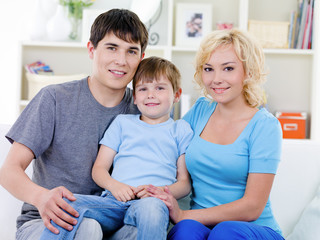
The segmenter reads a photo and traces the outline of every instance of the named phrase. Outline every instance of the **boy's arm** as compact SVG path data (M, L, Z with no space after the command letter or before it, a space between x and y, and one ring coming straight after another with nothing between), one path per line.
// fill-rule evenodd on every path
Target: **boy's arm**
M96 184L105 189L109 190L112 194L117 200L125 202L136 198L132 187L128 185L122 183L116 180L111 177L109 171L113 163L114 158L117 152L110 148L104 145L101 145L95 162L93 166L92 173L92 177Z
M177 163L177 181L174 183L168 186L169 189L173 196L177 199L183 198L184 197L190 193L191 189L190 177L186 167L185 160L185 154L183 154L178 158Z
M64 197L72 201L76 200L72 193L64 187L58 187L51 190L46 189L34 183L27 175L25 171L34 158L33 151L24 145L17 142L14 142L11 147L6 159L0 170L0 184L10 192L14 196L20 200L33 205L37 208L45 226L51 231L58 234L58 230L49 222L51 220L65 229L72 230L72 224L76 225L76 220L66 213L67 212L73 216L78 217L78 213L62 198Z

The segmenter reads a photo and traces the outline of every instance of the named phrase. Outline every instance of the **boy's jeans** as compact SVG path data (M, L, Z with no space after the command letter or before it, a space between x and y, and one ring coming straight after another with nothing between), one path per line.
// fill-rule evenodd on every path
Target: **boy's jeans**
M77 200L73 202L66 200L80 215L77 219L78 223L74 227L72 231L65 230L54 223L52 224L59 229L60 233L56 235L47 229L44 230L41 237L42 240L60 239L73 240L79 225L83 218L83 217L92 218L99 222L104 232L113 233L125 224L135 226L137 227L137 239L140 240L146 239L147 240L154 239L165 240L169 221L169 213L165 204L159 199L151 197L123 202L116 200L109 191L105 191L102 196L80 195L74 194Z

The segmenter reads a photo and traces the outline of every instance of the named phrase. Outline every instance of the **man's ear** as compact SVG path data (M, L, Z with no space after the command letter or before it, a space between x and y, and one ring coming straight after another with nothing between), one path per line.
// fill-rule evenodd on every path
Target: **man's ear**
M133 96L134 104L137 105L136 102L136 97L134 92L133 91Z
M143 60L145 56L145 52L143 52L141 56L140 62L141 61Z
M95 48L94 47L91 41L88 41L87 46L87 48L90 60L91 59L93 59L94 53Z
M176 92L175 94L174 103L179 102L182 92L182 90L180 87Z

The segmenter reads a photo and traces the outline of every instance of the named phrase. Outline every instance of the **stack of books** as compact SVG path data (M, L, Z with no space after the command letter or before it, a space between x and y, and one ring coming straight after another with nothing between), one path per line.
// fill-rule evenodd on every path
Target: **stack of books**
M291 16L290 22L289 39L289 48L302 49L312 49L312 32L313 20L314 0L298 0L298 8L296 11L292 11Z
M37 61L30 64L26 64L25 67L26 71L33 74L49 75L53 75L53 71L50 67L50 66L40 61Z

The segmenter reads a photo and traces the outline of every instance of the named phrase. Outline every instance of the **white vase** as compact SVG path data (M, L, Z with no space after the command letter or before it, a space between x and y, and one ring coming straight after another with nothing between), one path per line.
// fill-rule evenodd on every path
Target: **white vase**
M58 5L57 10L53 17L48 21L47 28L47 35L49 40L54 41L64 41L69 40L69 35L71 31L71 24L69 20L67 15L68 15L67 9L62 6L63 5Z
M33 16L30 23L30 33L29 33L31 40L42 40L46 38L46 27L48 19L45 13L42 8L41 0L37 0L36 4L34 9Z

